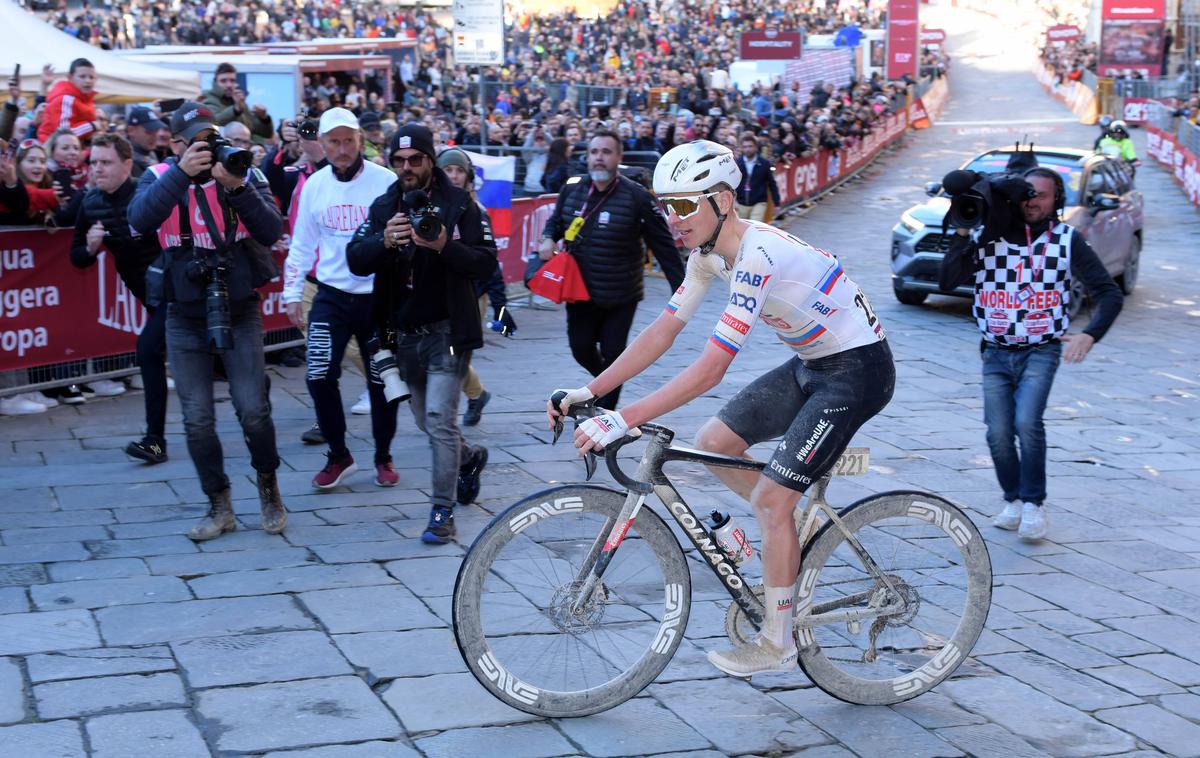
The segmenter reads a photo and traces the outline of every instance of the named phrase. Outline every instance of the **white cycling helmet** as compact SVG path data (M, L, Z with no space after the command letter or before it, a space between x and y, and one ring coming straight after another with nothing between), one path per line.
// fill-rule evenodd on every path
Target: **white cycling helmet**
M704 192L723 182L734 190L741 184L742 173L736 162L733 152L727 147L708 140L695 140L670 149L658 162L653 176L653 188L656 195L663 196L693 192Z

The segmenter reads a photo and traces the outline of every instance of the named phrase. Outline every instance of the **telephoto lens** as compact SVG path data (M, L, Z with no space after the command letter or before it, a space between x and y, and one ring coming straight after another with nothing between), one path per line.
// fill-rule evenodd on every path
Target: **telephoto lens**
M210 347L219 352L232 349L233 343L228 291L222 269L213 269L206 286L206 326Z
M394 354L389 350L381 347L378 338L374 338L368 342L368 349L375 348L371 358L372 368L384 386L384 396L388 402L405 400L412 396L406 383L401 379Z

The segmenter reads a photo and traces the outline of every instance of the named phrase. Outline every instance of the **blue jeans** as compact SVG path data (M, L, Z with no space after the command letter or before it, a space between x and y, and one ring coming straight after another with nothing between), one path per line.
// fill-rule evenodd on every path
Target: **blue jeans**
M168 306L166 333L168 356L181 405L188 449L205 494L212 495L230 488L230 483L225 471L221 444L216 432L213 390L214 353L209 349L205 320L184 317L172 306ZM260 473L274 472L279 466L274 425L272 421L264 363L261 310L256 302L248 304L232 318L233 348L221 354L230 389L230 395L250 453L253 468Z
M400 336L397 340L397 367L412 394L410 405L417 425L429 438L432 450L432 505L453 507L457 497L457 484L460 463L467 460L470 451L463 438L457 422L459 400L472 351L451 351L449 339L449 324L426 335Z
M987 440L997 476L1007 501L1018 500L1041 504L1046 496L1046 439L1043 416L1054 377L1060 361L1062 346L1058 341L1041 346L1017 350L1007 350L988 345L983 348L982 362L984 399L984 418L987 429ZM1019 440L1020 454L1015 443Z

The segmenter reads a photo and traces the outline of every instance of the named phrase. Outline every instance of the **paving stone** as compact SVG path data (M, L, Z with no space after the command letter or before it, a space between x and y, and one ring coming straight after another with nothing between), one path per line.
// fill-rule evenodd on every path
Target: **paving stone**
M403 735L399 723L363 681L356 677L338 677L240 687L211 689L198 693L196 709L216 736L217 749L224 751L257 752L344 742L395 738Z
M92 541L85 543L95 558L139 557L197 552L196 544L183 535L173 535L135 539Z
M412 678L402 678L394 680L383 693L383 699L397 714L407 733L411 734L469 727L492 726L535 720L539 718L508 706L482 687L471 673L454 673Z
M1076 635L1073 639L1110 655L1117 657L1147 653L1160 652L1160 648L1147 642L1120 631L1107 631L1095 633Z
M419 597L442 596L453 594L454 585L462 560L460 556L440 556L436 557L391 561L385 564L385 569L405 586Z
M119 559L109 559L52 563L47 566L50 580L54 582L65 582L107 579L119 579L147 575L148 571L145 562L138 558L121 558Z
M1157 645L1167 651L1191 661L1200 661L1200 624L1181 617L1160 615L1148 617L1112 619L1110 625L1139 638Z
M253 504L252 528L243 528L233 532L224 534L220 538L197 543L202 552L222 553L249 550L283 549L290 545L282 535L270 535L259 528L261 521L260 503L256 497ZM288 527L296 526L289 516ZM248 523L243 516L243 527Z
M450 630L442 628L394 632L376 632L334 635L334 642L354 665L368 670L372 679L389 679L466 671L466 667Z
M1058 633L1039 627L1027 627L1015 629L1004 630L1001 634L1049 658L1074 668L1086 668L1112 665L1116 663L1115 659L1093 648L1077 643Z
M556 725L574 743L591 756L641 756L669 750L704 749L711 747L709 741L652 698L636 698L612 709L583 719L562 719Z
M375 521L387 522L392 520L404 518L400 511L390 505L374 505L324 509L315 512L321 519L331 525L345 525Z
M300 600L321 622L330 634L399 630L443 627L444 623L428 609L420 599L401 585L392 585L313 591L299 595Z
M0 501L0 513L37 513L55 510L58 506L57 501L52 491L47 487L24 489L8 489L6 497Z
M1144 697L1154 695L1183 692L1183 689L1142 669L1125 664L1084 670L1086 673L1136 695Z
M28 656L26 662L30 680L35 683L58 680L175 670L175 662L166 646L148 646L137 648L106 648L53 652Z
M1025 619L1064 635L1071 636L1092 632L1103 631L1106 627L1067 611L1057 610L1027 612L1019 615Z
M396 533L385 524L379 523L363 523L340 526L315 526L290 529L285 534L288 542L296 546L328 544L341 544L351 542L366 542L381 541L395 538Z
M0 587L25 587L29 585L43 583L47 581L46 569L40 564L29 564L19 565L0 565Z
M1067 574L1046 574L1034 576L1021 575L1009 577L1006 582L1085 618L1100 620L1117 617L1153 615L1157 610L1148 604L1104 587Z
M316 561L307 549L286 547L260 550L246 550L218 553L200 553L150 557L145 559L151 573L171 575L191 578L204 575L227 572L268 569L307 565Z
M130 675L50 682L34 685L33 693L39 715L44 719L92 715L114 710L157 708L168 706L187 706L187 700L179 675L172 673L157 673L145 675Z
M1194 694L1173 694L1161 696L1158 700L1159 705L1164 708L1193 721L1200 721L1200 695Z
M1176 684L1186 687L1196 686L1200 685L1200 665L1169 654L1148 654L1124 658L1125 663L1139 667Z
M863 718L862 707L841 702L814 688L771 693L773 698L791 709L824 732L834 737L838 743L859 754L873 753L878 755L901 754L908 756L951 756L962 755L953 746L918 724L895 711L886 708L872 709L870 718Z
M415 741L417 748L429 758L459 758L470 755L520 755L524 758L547 758L551 756L577 755L577 751L561 734L545 723L529 723L498 727L465 729L450 731Z
M0 755L33 758L84 758L88 755L85 750L81 731L78 722L62 720L46 723L23 724L0 728Z
M168 602L190 599L191 595L185 583L178 578L161 576L141 576L132 578L66 582L38 585L30 589L33 600L39 609L92 608L155 602Z
M1134 734L1139 738L1170 755L1185 758L1200 756L1200 727L1176 715L1151 704L1143 704L1129 707L1098 711L1097 718Z
M251 571L239 571L209 575L198 579L191 580L189 584L198 597L224 597L271 594L286 592L302 592L311 590L355 586L390 584L395 582L380 566L373 564L353 564L333 566L318 565Z
M453 542L442 545L426 545L419 540L395 537L383 542L363 542L341 545L314 545L310 548L324 563L348 563L372 561L387 561L434 556L458 556L460 561L465 552L464 548L457 543Z
M126 758L130 756L151 754L176 758L209 758L211 754L198 729L188 718L188 712L181 710L163 710L105 715L92 718L87 721L86 729L92 749L92 758Z
M30 611L30 604L25 589L20 587L5 587L0 589L0 614L23 613Z
M1137 573L1168 569L1187 569L1200 567L1200 561L1184 553L1171 550L1153 542L1141 540L1126 540L1122 541L1080 543L1074 546L1076 550L1092 556L1112 565Z
M42 528L7 528L0 532L6 545L22 545L108 539L109 535L105 527L94 525L71 526Z
M711 680L654 684L650 686L649 693L721 751L728 753L765 753L771 751L796 750L829 742L829 738L777 700L756 690L747 683L728 677Z
M113 524L115 519L111 512L105 510L89 511L56 511L21 513L7 512L0 508L0 513L4 513L2 522L6 528L43 528Z
M179 498L165 482L144 481L129 484L119 487L100 487L93 485L74 486L72 485L54 487L59 507L65 510L109 508L114 509L142 506L170 505L179 503Z
M334 676L353 673L351 667L323 633L312 631L298 631L195 639L171 644L179 664L185 672L191 687L198 688Z
M334 745L291 751L274 751L266 754L263 758L420 758L420 754L413 748L398 742L372 741L348 745Z
M1140 699L1049 658L1031 653L1014 653L983 657L982 662L1067 704L1084 711L1090 711L1139 703Z
M79 542L63 542L8 546L0 547L0 564L46 563L59 561L84 560L91 557L91 553Z
M79 610L59 611L0 615L0 655L24 654L55 650L96 647L102 644L95 622L87 611Z
M0 724L12 724L26 720L24 681L21 669L14 658L0 658Z
M890 707L899 714L928 728L940 728L978 724L983 722L982 718L963 709L947 697L939 693L935 690L924 693L919 697Z
M96 618L108 643L115 645L134 645L245 633L308 629L314 626L312 620L302 613L291 598L279 596L256 598L233 598L213 600L193 600L172 604L152 604L106 608L96 611ZM97 645L98 641L90 645L76 645L72 647L89 647ZM53 649L64 647L56 644Z
M938 734L972 756L1003 756L1007 758L1048 758L1049 754L1037 749L1005 729L995 724L983 724L946 728L937 730Z
M949 680L939 685L939 690L968 710L977 713L1020 737L1034 747L1055 756L1078 756L1082 758L1132 750L1135 746L1133 738L1057 701L1025 684L1006 677L973 677Z

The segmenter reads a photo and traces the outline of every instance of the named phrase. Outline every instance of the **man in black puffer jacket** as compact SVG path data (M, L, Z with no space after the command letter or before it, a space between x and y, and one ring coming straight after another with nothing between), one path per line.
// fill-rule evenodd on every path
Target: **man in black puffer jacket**
M568 180L544 229L540 253L542 260L550 260L560 239L578 263L591 300L567 304L568 340L575 361L595 377L615 361L625 348L638 303L644 298L643 240L656 257L673 291L684 282L684 263L651 194L636 183L618 174L623 149L617 134L599 130L588 145L589 178ZM620 395L620 386L596 402L600 406L614 410Z
M70 254L72 263L81 269L94 265L102 249L113 257L117 272L132 295L146 306L146 270L161 252L157 237L137 234L130 227L127 210L136 188L131 176L133 165L131 143L118 135L100 134L93 139L90 154L92 178L96 186L83 197L81 211L77 217ZM128 455L150 463L161 463L167 460L164 432L167 398L166 351L165 329L166 308L147 306L148 317L137 339L136 354L145 393L146 434L142 440L129 443L124 450Z

